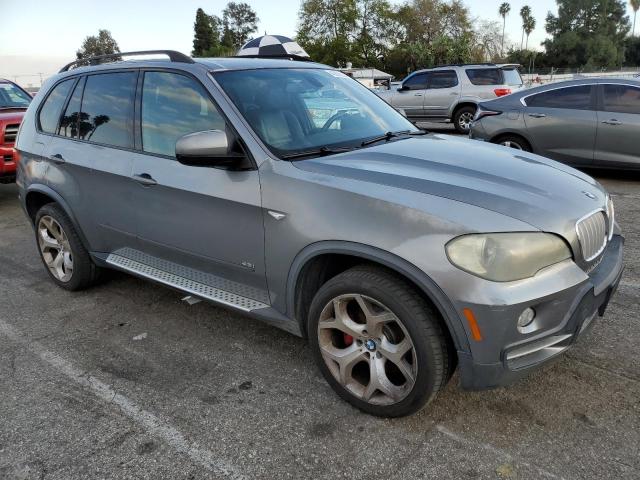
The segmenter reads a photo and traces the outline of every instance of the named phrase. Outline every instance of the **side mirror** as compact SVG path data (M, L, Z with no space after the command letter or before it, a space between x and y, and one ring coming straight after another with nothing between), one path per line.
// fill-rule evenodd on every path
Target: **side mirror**
M232 150L232 146L226 132L219 130L208 130L185 135L177 140L176 145L176 157L179 162L183 164L192 166L215 167L228 167L237 165L246 156Z
M411 89L407 86L403 85L398 88L399 93L400 92L404 92L409 90Z

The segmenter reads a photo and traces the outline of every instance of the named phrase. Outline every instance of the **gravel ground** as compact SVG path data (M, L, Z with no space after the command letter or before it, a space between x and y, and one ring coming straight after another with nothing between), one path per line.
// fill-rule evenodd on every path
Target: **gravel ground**
M608 478L639 479L640 471L640 332L638 328L640 281L640 175L594 173L614 195L619 220L626 235L626 273L605 317L599 320L588 337L558 361L511 387L485 392L462 392L455 378L428 409L407 419L383 420L364 415L338 399L313 365L308 347L301 339L207 303L187 306L179 293L115 272L104 284L83 293L67 293L51 283L38 258L33 234L18 204L16 186L0 186L0 469L0 479L153 478L191 479L212 478L392 478L521 478Z

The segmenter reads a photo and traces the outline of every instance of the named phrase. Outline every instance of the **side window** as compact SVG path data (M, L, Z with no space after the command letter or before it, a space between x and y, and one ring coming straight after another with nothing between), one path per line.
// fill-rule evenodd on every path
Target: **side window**
M604 85L604 95L603 110L607 112L623 113L628 114L640 114L640 88L624 85L610 85Z
M133 110L137 72L119 72L115 73L96 74L88 76L86 80L78 127L79 138L93 142L112 146L133 148Z
M80 111L82 95L85 81L85 77L83 76L77 84L61 119L57 133L59 135L71 138L78 138L78 124L80 117Z
M440 71L436 72L432 72L430 78L429 89L439 89L450 88L454 87L458 85L458 79L457 74L453 71Z
M63 106L70 90L74 83L75 79L69 79L55 86L44 102L39 114L39 123L41 130L47 133L55 133L57 128Z
M193 79L184 75L167 72L145 72L142 96L142 145L144 151L152 153L175 157L175 146L178 139L186 134L208 130L225 130L225 121L212 102L204 88L200 83Z
M531 96L525 100L527 106L531 107L568 109L587 110L591 109L591 85L584 85L582 86L570 87L552 90Z
M469 79L473 85L481 86L492 85L500 85L504 83L503 73L500 69L494 68L484 68L480 69L467 69L466 73Z
M403 83L403 87L406 87L410 90L416 90L427 89L428 77L427 73L418 74L414 75L408 79Z

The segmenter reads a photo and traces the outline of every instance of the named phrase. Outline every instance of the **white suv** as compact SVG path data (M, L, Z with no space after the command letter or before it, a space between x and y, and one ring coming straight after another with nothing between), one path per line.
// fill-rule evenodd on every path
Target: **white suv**
M478 103L512 93L523 88L523 82L516 64L472 64L467 65L457 64L416 71L408 76L396 87L376 93L395 108L404 111L407 117L414 122L436 119L451 119L459 133L468 133L476 111Z

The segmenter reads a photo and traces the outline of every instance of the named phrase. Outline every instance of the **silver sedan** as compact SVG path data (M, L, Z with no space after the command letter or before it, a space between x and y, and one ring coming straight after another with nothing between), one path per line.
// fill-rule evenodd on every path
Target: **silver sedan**
M491 142L534 153L576 166L589 167L640 168L640 153L637 138L640 133L640 82L635 80L590 78L552 84L527 90L480 104L471 128L470 138Z

